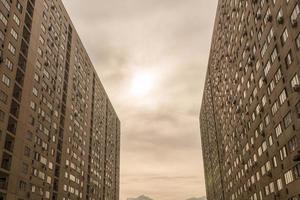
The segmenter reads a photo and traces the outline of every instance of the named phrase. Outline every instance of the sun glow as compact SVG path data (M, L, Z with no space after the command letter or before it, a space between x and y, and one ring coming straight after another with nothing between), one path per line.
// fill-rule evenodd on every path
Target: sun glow
M137 72L134 76L132 80L131 87L131 94L137 97L143 97L150 93L151 91L154 87L155 83L155 79L154 74L150 72L143 71L141 72Z

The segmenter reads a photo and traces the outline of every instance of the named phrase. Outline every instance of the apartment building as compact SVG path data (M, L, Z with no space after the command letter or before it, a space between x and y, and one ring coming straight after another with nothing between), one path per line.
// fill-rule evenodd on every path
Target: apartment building
M201 133L207 193L208 200L220 199L225 200L300 200L300 194L300 62L300 2L295 0L220 0L217 10L206 79L200 116Z
M1 0L0 5L0 123L0 199L14 200L37 199L68 200L82 199L91 200L119 200L120 122L83 45L67 13L61 0Z

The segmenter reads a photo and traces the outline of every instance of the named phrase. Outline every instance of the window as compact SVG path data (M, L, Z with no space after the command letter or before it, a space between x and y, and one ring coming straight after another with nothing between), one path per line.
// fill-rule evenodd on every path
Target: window
M278 190L279 191L283 189L283 186L281 178L280 178L275 182L277 182L277 186Z
M0 109L0 121L3 122L5 117L5 113Z
M20 3L19 0L18 0L16 6L19 12L22 13L23 9L23 7Z
M27 165L29 164L23 163L22 164L22 170L21 168L22 173L27 174L29 166Z
M27 182L21 181L19 183L19 189L22 191L26 191L27 184L25 183Z
M264 56L268 48L268 44L269 43L265 42L262 48L261 53L261 57L265 57Z
M47 159L45 157L41 156L40 157L40 162L44 165L48 164L47 163Z
M42 66L40 62L38 60L36 63L36 67L39 69L41 69Z
M264 69L264 74L266 77L271 68L271 64L270 61L268 61Z
M33 192L33 194L36 190L36 186L35 185L31 185L31 192Z
M273 105L272 108L272 114L275 115L279 109L279 105L277 100Z
M293 62L293 57L291 51L289 51L285 59L286 66L289 67Z
M282 133L282 129L281 124L278 124L275 129L276 136L279 137Z
M260 105L259 103L256 107L256 114L258 115L260 113L261 109Z
M278 56L277 48L275 47L271 55L271 62L274 63Z
M282 73L280 68L279 68L276 73L275 76L275 81L277 84L282 77Z
M270 123L270 118L268 114L265 118L265 123L267 127Z
M10 34L11 32L11 34L16 41L18 39L18 35L16 31L12 28Z
M41 36L39 36L39 40L41 44L44 44L45 41L43 37Z
M276 156L274 156L273 159L272 158L274 168L276 168L278 165Z
M284 124L285 128L288 128L292 122L292 118L291 113L290 111L284 118Z
M278 23L279 22L283 22L283 13L282 8L281 8L278 13L277 16Z
M300 47L300 33L299 33L296 39L296 45L299 50Z
M25 136L27 140L32 141L33 137L33 133L29 131L27 131Z
M43 52L40 47L39 49L38 47L38 54L41 56L43 56Z
M273 91L275 87L275 82L272 80L269 85L268 88L268 94L270 95Z
M53 163L49 161L48 166L48 167L51 171L53 168Z
M14 14L13 19L18 26L20 25L20 21L18 17Z
M256 71L258 71L259 70L261 65L259 60L258 62L257 60L256 65ZM298 39L300 40L300 38ZM300 41L299 42L300 45ZM300 34L299 33L299 35L300 35Z
M6 103L7 101L8 95L7 97L6 93L4 93L1 89L0 91L0 100L2 103Z
M265 193L267 197L270 193L269 185L268 185L266 186L265 187Z
M300 115L300 100L296 105L296 110L298 115Z
M287 151L285 145L284 147L280 149L280 159L283 160L287 157Z
M273 144L273 140L272 136L269 136L269 146L272 146Z
M271 162L269 160L266 164L266 171L270 171L271 169Z
M44 34L46 31L46 29L44 25L42 23L41 25L41 29L43 32Z
M290 170L284 174L285 178L286 185L287 184L288 184L294 181L294 179L293 175L292 170Z
M293 10L291 17L291 22L292 24L296 22L294 21L296 21L298 17L300 12L299 7L299 6L297 3L295 7Z
M287 29L285 28L284 32L283 33L280 38L281 39L281 43L283 46L286 42L289 36Z
M1 0L2 3L7 10L10 11L10 5L8 1L9 0Z
M34 80L38 82L39 82L40 78L38 74L36 72L34 75Z
M300 178L300 164L297 164L294 168L294 172L295 176L297 179Z
M5 37L4 33L0 30L0 40L2 40L3 41Z
M267 38L268 43L271 43L271 41L274 36L273 28L271 28ZM276 48L276 47L275 46L275 48Z
M10 85L10 80L4 73L2 77L2 82L7 86L9 87Z
M265 175L266 171L266 168L264 164L261 168L261 172L262 176Z
M262 99L262 106L264 107L267 103L267 98L265 94Z
M263 199L262 191L260 191L259 194L260 199Z
M6 18L3 14L4 13L0 12L0 19L5 26L6 26L8 22Z
M45 198L48 199L50 198L50 192L49 191L45 191ZM47 179L47 182L50 184L51 184L51 178L52 177L47 177L50 178L50 180ZM50 183L48 182L49 181L50 181Z
M28 157L30 157L30 151L31 151L29 147L25 146L24 151L24 155Z
M48 79L50 78L50 75L48 71L44 68L43 72L44 76Z
M262 149L264 153L267 149L267 142L265 140L262 144Z
M259 170L256 174L257 181L261 180L260 179L260 175Z
M30 116L28 121L30 125L34 126L35 122L35 118L32 116Z
M261 77L259 80L259 88L263 88L262 87L265 81L265 77Z
M32 91L35 96L38 96L38 91L34 86Z
M290 141L289 139L288 145L289 151L292 152L296 150L298 146L298 143L295 135Z
M48 18L45 12L43 12L43 17L46 22Z
M36 102L35 104L32 100L30 103L30 106L32 110L36 110Z
M7 68L11 71L13 70L13 63L9 60L11 59L6 58L5 61L5 63L4 63Z
M45 179L45 173L41 171L39 171L38 177L43 180Z
M274 193L275 191L274 183L272 181L269 185L270 191L270 193Z
M287 94L285 88L281 93L279 97L279 99L280 105L284 104L287 98Z
M291 81L291 84L292 88L293 88L298 85L300 84L298 74L295 74Z
M8 44L8 48L13 55L15 55L15 51L16 51L15 47L10 43Z

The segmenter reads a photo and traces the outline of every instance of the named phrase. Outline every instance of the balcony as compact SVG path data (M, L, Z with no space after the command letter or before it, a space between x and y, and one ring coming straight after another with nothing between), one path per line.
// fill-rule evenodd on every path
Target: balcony
M27 61L25 57L21 54L19 56L18 64L20 68L24 71L26 70Z
M16 100L20 102L21 101L22 93L22 89L16 84L15 84L13 92L13 96Z
M10 133L15 134L16 134L17 125L17 121L11 117L9 117L9 119L7 129Z
M5 144L4 146L5 150L10 151L8 152L13 152L14 146L14 142L15 142L13 137L11 135L7 134L5 140Z
M12 157L12 156L5 152L4 151L1 165L1 169L2 168L6 170L9 171L11 167ZM2 184L4 183L2 179Z
M24 80L24 74L21 70L17 69L16 80L21 86L23 86Z
M19 114L20 106L16 101L12 100L10 111L11 114L17 118L18 118Z

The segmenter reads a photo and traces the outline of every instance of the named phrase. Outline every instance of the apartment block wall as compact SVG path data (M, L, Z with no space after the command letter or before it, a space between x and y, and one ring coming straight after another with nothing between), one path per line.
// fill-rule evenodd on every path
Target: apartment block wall
M206 195L208 199L222 199L224 198L222 178L221 165L222 164L220 155L219 150L219 145L221 144L220 137L217 130L216 124L217 124L215 120L213 102L214 100L212 96L211 89L210 80L206 78L206 88L202 104L200 120L201 124L200 128L201 132L201 138L203 153L204 166L206 185L207 190Z
M299 2L295 0L246 0L242 1L232 0L219 1L216 18L208 67L207 79L204 92L200 117L203 153L206 177L206 183L209 200L218 199L228 199L233 200L237 199L266 200L270 199L291 200L300 199L300 164L299 160L300 142L299 130L300 126L300 84L299 80L300 36ZM224 189L216 195L212 193L217 189L215 183L219 182L219 176L213 173L217 159L220 165L221 182ZM214 119L215 127L209 125ZM219 152L218 156L213 152ZM207 139L212 138L213 142Z
M0 39L1 45L0 58L0 132L0 199L57 199L61 200L76 199L103 199L118 200L120 139L120 123L94 68L64 7L60 0L11 0L0 0Z

